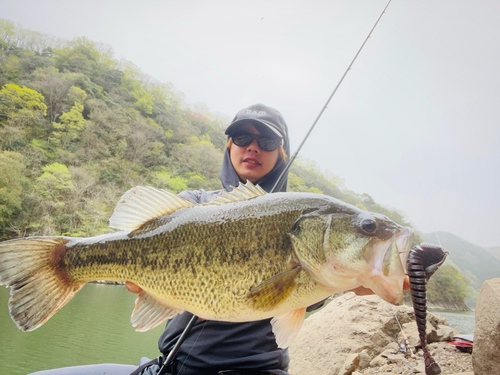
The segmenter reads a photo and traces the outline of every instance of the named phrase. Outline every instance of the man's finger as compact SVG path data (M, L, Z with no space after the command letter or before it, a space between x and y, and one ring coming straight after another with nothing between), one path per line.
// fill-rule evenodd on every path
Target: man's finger
M407 275L404 280L403 289L405 291L410 290L410 283L409 278Z
M126 281L125 285L126 287L130 292L138 294L139 293L142 291L142 288L135 284L131 282L127 281Z

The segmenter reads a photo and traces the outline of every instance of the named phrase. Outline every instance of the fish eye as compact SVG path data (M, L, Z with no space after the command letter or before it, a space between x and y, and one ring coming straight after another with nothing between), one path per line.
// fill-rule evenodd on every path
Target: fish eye
M362 221L361 226L362 230L368 234L373 234L375 233L377 229L377 225L375 221L372 219L366 219Z

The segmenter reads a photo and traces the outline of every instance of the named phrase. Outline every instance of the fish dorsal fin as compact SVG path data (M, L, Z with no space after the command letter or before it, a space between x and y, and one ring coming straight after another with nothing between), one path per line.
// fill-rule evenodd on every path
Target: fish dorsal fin
M248 180L246 184L239 183L238 187L231 186L232 190L230 192L226 191L223 192L208 203L208 204L219 205L234 202L242 201L250 199L267 194L259 185L255 185Z
M179 209L194 206L195 204L163 189L159 189L149 186L137 186L127 191L120 199L109 221L109 226L122 230L135 230L148 221L165 215L169 215Z

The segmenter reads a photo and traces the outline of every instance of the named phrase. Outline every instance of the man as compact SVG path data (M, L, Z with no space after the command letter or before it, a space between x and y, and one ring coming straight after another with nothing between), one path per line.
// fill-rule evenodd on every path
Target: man
M269 318L263 321L236 323L198 320L177 354L173 365L170 371L184 375L218 375L220 371L234 370L233 374L267 374L286 375L289 362L288 349L278 349ZM289 142L287 126L282 115L276 109L260 104L255 104L239 111L226 130L228 140L224 154L220 177L223 187L227 190L232 190L231 186L237 186L239 182L251 182L259 185L269 193L286 167L286 160L289 156ZM189 312L185 312L171 319L159 340L159 350L166 355L170 352L192 316ZM182 192L178 195L195 203L204 203L214 198L221 191L210 191L199 190ZM159 366L154 364L139 371L142 375L158 374ZM127 288L137 294L141 289L137 285L127 282ZM276 191L286 191L287 178L285 177Z

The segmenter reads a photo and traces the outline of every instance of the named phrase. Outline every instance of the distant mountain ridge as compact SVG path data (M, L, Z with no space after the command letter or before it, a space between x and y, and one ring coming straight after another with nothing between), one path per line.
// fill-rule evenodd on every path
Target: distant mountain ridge
M489 253L495 257L500 260L500 246L495 246L497 247L489 247L484 249L489 252Z
M483 282L490 279L500 277L500 259L493 254L500 254L500 247L489 248L488 250L465 240L451 233L450 232L437 232L442 247L450 253L449 257L452 263L458 267L462 274L473 281L473 285L475 289L479 290ZM437 244L436 231L422 235L425 241Z

